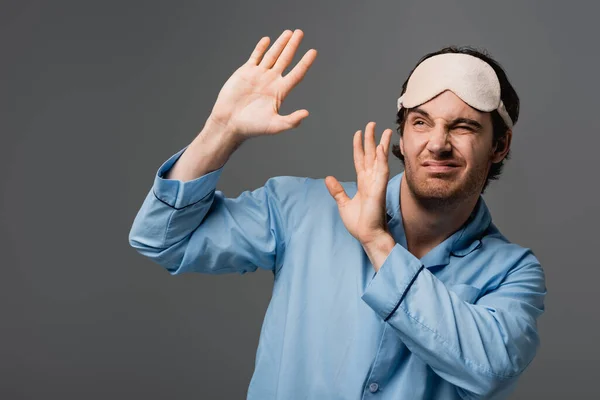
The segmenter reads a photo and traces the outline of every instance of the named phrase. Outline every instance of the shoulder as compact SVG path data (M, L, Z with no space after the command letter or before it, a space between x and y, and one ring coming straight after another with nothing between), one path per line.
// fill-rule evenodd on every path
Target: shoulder
M320 196L325 195L330 196L325 183L325 177L319 178L306 177L305 185L310 194ZM356 182L352 181L339 181L346 193L351 197L355 194L357 190L357 186Z
M337 214L337 206L335 201L329 192L325 184L325 178L304 177L290 176L278 176L269 179L265 185L279 203L281 207L291 214L294 214L303 219L307 217L321 218L322 216L334 212ZM353 197L357 190L356 182L345 182L339 181L349 197Z
M268 179L265 184L264 187L272 193L279 196L286 196L303 190L309 178L305 177L297 176L275 176Z
M329 192L325 183L325 177L321 178L306 178L305 184L304 186L306 199L311 202L312 205L327 206L331 206L337 210L337 206L335 201ZM348 181L339 181L347 195L351 198L357 193L357 186L356 182Z
M496 270L496 280L500 283L510 276L519 276L522 272L528 275L533 274L544 280L544 272L539 260L531 248L525 247L512 242L503 235L493 223L492 223L481 240L481 254L484 254L486 264L492 266L502 266Z
M501 257L510 262L507 264L519 264L519 265L535 263L539 263L539 261L535 255L531 248L525 247L510 241L507 237L503 235L495 225L492 222L481 239L482 247L489 256L494 258Z
M308 204L313 203L322 204L324 195L330 196L324 182L324 178L317 178L298 176L275 176L268 179L261 190L265 190L270 198L274 201L279 203L283 207L288 207L294 205L296 208L303 204Z

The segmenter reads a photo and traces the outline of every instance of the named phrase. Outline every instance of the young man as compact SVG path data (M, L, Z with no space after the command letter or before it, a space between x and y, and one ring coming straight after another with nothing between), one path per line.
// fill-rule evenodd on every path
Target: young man
M311 48L286 76L281 75L292 59L304 33L285 31L267 52L268 38L261 39L250 57L223 86L205 126L192 143L171 157L159 168L152 187L134 221L129 237L130 245L174 274L187 272L222 273L268 269L274 272L274 289L261 332L254 373L248 391L249 399L460 399L505 398L514 388L517 379L533 358L539 343L536 320L543 312L546 289L543 271L531 250L510 243L496 228L481 195L489 179L496 179L510 148L513 126L518 116L518 99L501 68L488 57L474 51L449 48L423 58L404 85L398 102L399 144L393 151L405 164L405 171L389 180L388 155L392 129L384 130L379 146L375 142L375 123L366 124L364 147L361 130L354 135L354 159L358 182L339 183L334 177L320 179L280 176L269 179L264 186L229 199L215 188L226 160L247 138L278 133L297 126L309 113L303 109L286 116L277 115L281 102L302 79L317 55Z

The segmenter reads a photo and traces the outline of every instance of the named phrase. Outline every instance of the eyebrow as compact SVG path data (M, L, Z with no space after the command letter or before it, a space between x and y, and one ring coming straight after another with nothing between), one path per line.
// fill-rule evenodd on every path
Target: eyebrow
M449 125L454 126L463 123L469 125L478 130L482 130L483 128L482 124L475 120L469 118L459 117L451 121ZM408 116L413 113L419 114L426 118L431 119L431 117L427 111L417 107L409 110Z

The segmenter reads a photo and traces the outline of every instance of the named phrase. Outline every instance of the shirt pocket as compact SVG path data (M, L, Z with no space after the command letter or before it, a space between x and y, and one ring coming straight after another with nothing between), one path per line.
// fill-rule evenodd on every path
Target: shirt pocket
M469 303L474 304L479 297L481 290L477 287L466 284L456 284L454 285L450 285L448 288L460 298L465 301Z

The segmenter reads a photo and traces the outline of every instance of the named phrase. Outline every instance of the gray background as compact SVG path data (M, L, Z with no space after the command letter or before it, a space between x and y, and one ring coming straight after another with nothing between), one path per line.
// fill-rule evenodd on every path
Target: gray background
M500 181L492 183L485 197L498 227L513 241L533 249L545 268L548 288L547 311L540 320L542 350L521 379L514 398L591 398L597 396L596 369L600 359L597 284L600 274L598 262L594 257L598 239L597 182L599 69L597 7L588 2L456 1L240 1L16 1L0 2L0 166L2 173L0 215L0 399L155 399L243 399L252 373L260 326L271 294L272 276L269 272L223 276L192 274L173 277L128 246L128 231L161 163L192 140L202 126L223 83L246 59L263 34L275 39L284 29L302 28L306 35L293 64L311 47L320 51L310 72L283 104L282 114L306 107L311 114L298 129L245 143L226 165L218 187L231 197L262 185L271 175L324 176L331 174L342 180L356 180L352 160L352 134L372 120L377 122L377 138L386 127L395 128L395 102L406 75L422 55L448 44L468 44L486 48L503 65L521 97L522 113L514 135L512 156ZM390 155L391 176L401 171L400 162Z

